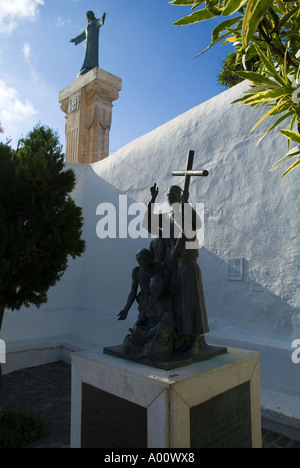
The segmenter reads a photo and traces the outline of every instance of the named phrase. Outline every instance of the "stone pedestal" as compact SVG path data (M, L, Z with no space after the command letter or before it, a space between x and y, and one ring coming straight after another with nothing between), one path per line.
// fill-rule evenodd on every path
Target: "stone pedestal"
M85 353L72 355L72 397L71 448L210 448L233 447L258 448L262 446L261 427L259 369L259 353L230 348L227 353L204 362L169 371L149 367L141 364L129 362L109 355Z
M119 98L119 92L122 88L122 80L119 78L99 68L95 68L88 73L79 77L70 85L60 92L59 99L61 108L66 115L66 161L71 162L85 164L90 164L101 160L105 158L109 155L109 135L112 119L112 112L113 102Z

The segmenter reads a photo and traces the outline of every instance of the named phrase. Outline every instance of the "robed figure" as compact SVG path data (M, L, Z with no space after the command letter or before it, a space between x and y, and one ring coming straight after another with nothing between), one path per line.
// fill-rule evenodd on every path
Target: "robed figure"
M78 76L84 75L85 74L94 68L99 67L99 33L100 29L104 24L106 16L106 13L103 14L102 18L98 19L95 16L94 12L88 11L87 13L88 25L83 32L83 33L78 36L70 41L71 42L75 43L76 47L80 43L86 40L86 48L85 59L82 67Z
M167 236L162 233L159 242L165 245L166 250L165 257L165 262L168 266L169 272L169 284L175 300L175 316L178 328L180 334L185 337L187 346L191 345L197 353L199 344L201 345L203 335L209 332L209 328L205 303L201 271L198 264L198 247L196 237L196 231L201 225L201 221L198 215L195 211L189 204L181 188L177 186L172 186L168 191L168 200L173 209L170 214L154 214L153 210L158 191L156 185L150 189L152 197L148 206L148 211L145 217L144 225L150 233L157 234L157 230L164 231L163 226L167 227L169 223L170 229ZM182 220L182 211L185 207L186 211L184 230L181 221L180 226L176 223L176 218ZM193 240L193 248L187 248L187 241ZM189 206L190 210L186 210Z
M131 290L124 309L118 314L119 320L125 320L131 307L136 300L138 304L139 314L136 324L131 328L122 345L104 348L104 353L136 361L141 360L146 364L168 370L211 358L227 352L227 348L208 345L204 336L209 330L201 272L198 264L199 246L197 232L201 227L201 219L197 212L189 202L189 186L192 177L209 176L208 171L193 171L194 151L189 151L186 171L173 171L172 176L185 176L184 190L175 184L169 188L167 195L171 210L167 213L155 209L156 201L159 191L156 184L150 189L151 198L142 223L143 228L156 237L151 242L150 249L143 249L137 253L138 266L133 269Z

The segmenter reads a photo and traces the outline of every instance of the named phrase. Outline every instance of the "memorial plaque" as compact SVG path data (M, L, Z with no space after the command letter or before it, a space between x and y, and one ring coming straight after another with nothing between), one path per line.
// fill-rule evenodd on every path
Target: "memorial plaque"
M96 388L83 382L82 390L81 448L147 448L147 409L134 403L128 401Z
M195 407L191 408L190 413L191 444L191 448L252 448L251 410L250 389L250 382L246 383L224 393Z
M73 98L70 102L69 109L69 113L75 112L78 108L79 110L80 104L80 97L75 97L77 98Z

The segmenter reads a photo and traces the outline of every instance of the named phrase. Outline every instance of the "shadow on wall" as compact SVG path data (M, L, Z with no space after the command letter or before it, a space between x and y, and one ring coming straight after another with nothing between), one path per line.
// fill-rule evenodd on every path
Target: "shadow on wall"
M126 235L127 223L131 221L134 215L126 215L126 211L136 202L109 183L102 179L90 169L86 189L84 212L85 223L84 228L84 238L88 244L83 260L81 295L81 308L101 312L115 316L125 304L130 290L132 268L136 265L136 254L139 249L150 246L148 239L133 239ZM119 221L125 210L125 221ZM105 238L105 230L110 231ZM98 237L102 230L103 238Z
M120 238L120 222L119 215L124 206L120 208L120 197L124 197L123 202L127 202L127 209L136 204L135 200L127 196L111 184L102 179L90 168L86 188L84 213L85 221L84 236L87 243L87 250L84 256L82 278L82 309L93 310L115 315L125 304L130 289L132 269L137 265L135 255L140 248L149 248L151 238ZM259 283L253 277L251 272L260 268L260 259L254 257L250 260L243 259L243 281L231 281L227 279L227 261L226 254L219 252L213 252L203 247L200 251L199 263L203 274L204 289L208 312L208 317L212 332L226 333L243 338L287 341L291 342L292 338L299 338L300 331L299 324L300 310L290 305L287 299L278 296L269 290L267 286ZM110 204L115 210L116 218L116 238L99 239L97 235L97 226L101 216L97 215L99 204ZM127 219L128 224L137 215L130 213ZM272 277L272 268L270 264L270 273L269 284Z
M292 307L287 301L271 292L264 286L252 279L251 274L251 262L243 258L243 279L239 281L232 281L227 279L227 262L212 252L203 247L199 253L199 264L202 271L207 309L211 332L223 333L234 338L249 339L253 338L267 340L277 340L291 342L291 340L300 336L300 309Z

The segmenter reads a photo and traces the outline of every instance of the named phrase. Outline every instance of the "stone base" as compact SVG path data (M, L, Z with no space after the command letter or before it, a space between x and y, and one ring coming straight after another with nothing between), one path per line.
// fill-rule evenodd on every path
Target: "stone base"
M227 352L227 348L225 347L207 345L197 354L184 353L182 354L173 356L170 360L166 361L154 361L144 358L137 358L124 353L122 345L117 346L104 348L103 351L104 353L124 359L157 368L167 370L167 371L192 364L198 362L204 361L225 353Z
M226 447L231 448L249 447L258 448L262 446L261 433L260 393L259 372L259 353L229 348L227 353L206 361L185 366L170 372L135 363L100 353L78 353L72 355L72 395L71 448L217 448Z

